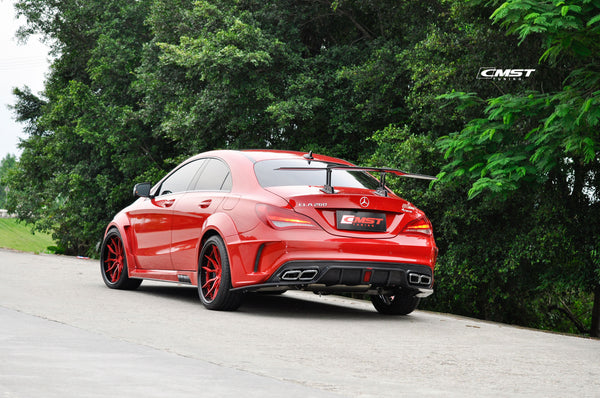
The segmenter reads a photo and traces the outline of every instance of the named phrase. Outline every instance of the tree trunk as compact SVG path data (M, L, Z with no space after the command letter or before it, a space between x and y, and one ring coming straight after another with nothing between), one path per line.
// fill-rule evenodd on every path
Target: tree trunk
M590 333L590 337L600 337L600 284L596 286L594 292L594 302L592 310L592 323Z

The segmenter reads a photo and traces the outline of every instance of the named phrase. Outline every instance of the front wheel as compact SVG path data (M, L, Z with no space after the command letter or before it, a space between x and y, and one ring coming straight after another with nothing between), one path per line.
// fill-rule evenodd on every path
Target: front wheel
M204 244L202 248L199 260L198 283L198 289L200 298L203 304L208 309L213 310L230 311L235 310L242 304L242 293L232 291L230 266L225 245L222 239L218 236L211 236Z
M420 301L420 298L414 296L412 292L410 293L405 290L397 289L391 294L372 295L371 300L373 305L379 313L387 315L408 315L416 309Z
M128 273L126 254L121 236L117 229L111 229L107 234L103 242L101 252L101 271L104 282L109 288L127 290L133 290L140 286L142 280L129 278Z

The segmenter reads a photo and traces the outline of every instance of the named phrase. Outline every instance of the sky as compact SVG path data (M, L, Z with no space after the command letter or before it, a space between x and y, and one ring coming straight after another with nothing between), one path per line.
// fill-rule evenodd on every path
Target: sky
M14 121L14 117L7 105L14 105L16 99L12 93L13 88L27 86L36 94L43 90L43 84L49 68L49 48L36 37L30 38L26 44L19 44L15 37L16 30L25 23L23 19L16 20L13 6L14 0L0 0L0 161L8 154L20 155L20 151L17 146L20 138L26 138L23 132L23 125Z

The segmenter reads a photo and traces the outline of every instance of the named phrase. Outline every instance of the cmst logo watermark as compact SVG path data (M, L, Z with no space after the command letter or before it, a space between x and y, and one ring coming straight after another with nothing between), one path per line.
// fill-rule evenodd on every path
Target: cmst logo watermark
M504 69L492 67L481 67L477 75L477 79L492 80L520 80L531 77L535 71L535 69Z

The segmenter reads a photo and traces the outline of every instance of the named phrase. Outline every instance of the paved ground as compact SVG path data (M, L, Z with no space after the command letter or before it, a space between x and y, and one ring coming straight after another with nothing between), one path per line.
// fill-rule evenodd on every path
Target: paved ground
M138 291L128 292L109 290L102 282L97 261L60 256L26 254L0 250L0 397L124 397L205 396L244 397L355 397L454 396L600 397L600 341L535 331L458 317L418 311L407 317L382 317L368 303L331 296L321 297L300 292L289 292L282 296L248 295L246 304L236 313L207 312L201 305L194 288L145 281Z

